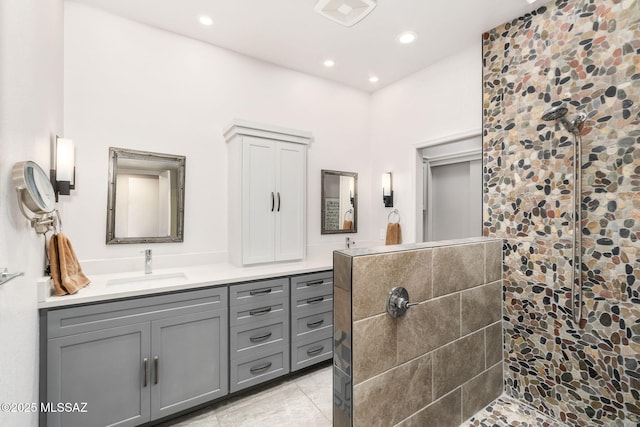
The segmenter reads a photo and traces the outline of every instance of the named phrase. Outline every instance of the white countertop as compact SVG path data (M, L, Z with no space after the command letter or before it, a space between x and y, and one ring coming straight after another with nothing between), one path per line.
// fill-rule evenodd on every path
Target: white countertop
M324 254L307 258L303 261L243 267L236 267L227 263L213 264L154 270L152 274L146 276L143 271L112 274L90 275L91 283L73 295L57 296L53 294L51 279L44 276L38 283L38 308L42 309L105 301L109 300L191 289L285 276L331 270L333 258L332 251ZM130 278L135 283L126 283ZM113 283L120 281L125 283Z

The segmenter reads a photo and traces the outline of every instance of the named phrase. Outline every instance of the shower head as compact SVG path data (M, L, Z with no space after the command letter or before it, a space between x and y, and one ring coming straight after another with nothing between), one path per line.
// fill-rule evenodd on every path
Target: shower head
M568 112L568 108L564 104L560 104L560 105L553 107L545 112L541 117L543 121L558 121L570 132L576 134L580 131L578 125L585 121L585 115L579 115L573 122L567 121L566 115Z
M568 111L568 110L563 104L558 106L557 106L550 109L545 112L542 116L542 120L545 121L559 120L560 119L566 115Z

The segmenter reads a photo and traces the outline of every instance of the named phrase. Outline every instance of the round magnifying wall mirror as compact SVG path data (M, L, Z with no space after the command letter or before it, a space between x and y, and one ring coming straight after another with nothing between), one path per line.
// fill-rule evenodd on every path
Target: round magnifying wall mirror
M39 165L32 161L24 161L15 164L12 171L13 182L20 193L22 202L29 210L38 215L50 213L54 211L55 207L55 195L53 187L47 175Z

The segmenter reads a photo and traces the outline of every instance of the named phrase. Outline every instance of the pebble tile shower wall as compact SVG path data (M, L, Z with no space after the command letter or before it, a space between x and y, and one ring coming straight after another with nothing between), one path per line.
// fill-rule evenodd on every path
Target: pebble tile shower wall
M557 0L524 17L503 25L483 34L484 236L504 238L505 389L507 393L572 426L640 426L640 0ZM544 111L563 102L576 114L585 112L587 119L582 132L582 234L583 320L574 325L570 308L571 248L572 136L563 127L540 119Z

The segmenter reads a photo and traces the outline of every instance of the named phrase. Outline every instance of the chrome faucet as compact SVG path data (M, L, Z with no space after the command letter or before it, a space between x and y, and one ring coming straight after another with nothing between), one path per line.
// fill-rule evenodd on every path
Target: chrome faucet
M345 240L346 248L349 249L354 245L357 243L352 239L350 237L346 237Z
M151 274L152 272L152 251L151 249L147 249L143 251L145 255L145 274Z

